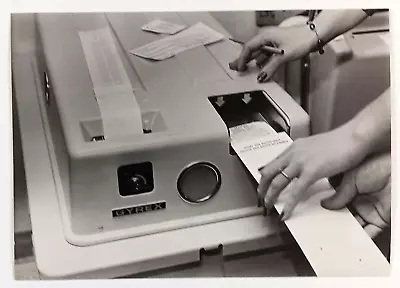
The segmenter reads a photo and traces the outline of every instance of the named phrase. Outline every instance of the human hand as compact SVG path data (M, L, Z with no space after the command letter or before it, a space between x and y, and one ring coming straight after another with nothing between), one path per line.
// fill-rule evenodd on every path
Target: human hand
M351 203L357 220L363 226L365 230L371 238L375 238L380 232L390 224L391 200L391 158L389 152L384 154L376 155L366 160L359 166L345 173L341 183L335 194L331 197L322 201L321 204L324 208L334 210L341 209Z
M267 28L263 33L256 36L245 44L239 57L229 64L230 68L237 71L245 71L249 62L256 59L257 66L263 66L257 78L258 82L265 82L272 77L280 65L300 58L310 52L317 42L317 38L314 32L310 30L304 20L304 24L288 27L275 27ZM261 48L266 45L269 45L284 50L284 54L274 54L263 52Z
M316 181L325 177L330 177L344 171L348 171L363 160L367 153L366 149L363 142L353 136L351 130L344 126L330 132L296 140L293 144L278 157L260 170L261 178L258 190L258 196L262 200L267 210L271 210L282 191L287 188L284 206L281 216L283 221L289 218L293 210L311 185L315 183Z

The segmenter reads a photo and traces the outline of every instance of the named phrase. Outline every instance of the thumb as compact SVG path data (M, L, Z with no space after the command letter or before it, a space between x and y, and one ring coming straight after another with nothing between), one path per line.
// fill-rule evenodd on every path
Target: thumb
M383 229L372 224L369 224L364 227L364 231L373 239L377 237L383 230Z
M275 54L271 56L269 60L260 72L257 78L258 82L262 83L268 81L274 75L276 71L279 67L281 65L285 62L285 58L284 55L277 55Z
M357 193L357 188L355 182L355 170L345 173L342 181L340 185L336 190L336 193L330 197L325 199L321 201L321 206L326 209L331 210L338 210L343 208L353 200Z

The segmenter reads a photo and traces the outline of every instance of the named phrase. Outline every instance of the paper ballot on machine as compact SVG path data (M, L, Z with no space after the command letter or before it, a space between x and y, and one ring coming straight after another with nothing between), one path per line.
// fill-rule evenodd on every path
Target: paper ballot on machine
M79 35L93 85L93 89L101 114L105 139L109 139L123 136L139 134L143 134L143 128L140 108L138 104L129 78L126 72L116 46L110 29L106 28L87 31L80 31Z
M156 19L148 23L143 26L142 25L142 30L161 34L168 34L172 35L177 33L181 31L187 27L186 25L181 25L173 23L168 22L160 19Z
M263 121L254 121L256 122L252 122L236 126L233 127L229 129L230 133L231 141L240 141L238 142L251 141L257 138L272 135L276 135L277 133L269 124Z
M174 56L181 52L201 46L206 45L220 41L224 39L224 35L212 29L201 22L177 34L157 40L135 49L129 51L130 53L143 58L154 60L164 60Z
M85 31L79 31L79 34L85 57L93 84L93 88L106 87L120 87L124 86L128 89L131 89L131 83L127 75L122 62L118 55L117 49L115 45L113 37L110 30L106 28L101 29Z
M284 132L278 133L268 124L264 122L253 122L253 123L236 126L230 129L231 145L243 163L258 182L262 176L257 169L272 161L291 145L292 141L290 137Z
M317 276L387 276L390 272L389 263L353 216L346 208L338 211L325 210L320 204L321 200L334 194L326 179L322 179L310 187L300 200L299 204L295 208L291 216L285 223L302 250ZM230 129L231 141L231 146L257 182L260 182L261 176L258 168L270 163L286 150L294 142L285 132L268 134L269 128L264 124L254 123L237 126ZM280 214L289 195L290 189L284 189L274 206ZM294 183L288 183L288 188Z

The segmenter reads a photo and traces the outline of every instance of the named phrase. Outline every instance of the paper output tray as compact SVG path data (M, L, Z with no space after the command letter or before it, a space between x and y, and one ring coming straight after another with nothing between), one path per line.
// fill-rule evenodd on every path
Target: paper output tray
M208 98L210 102L216 110L225 123L228 129L238 125L249 123L255 121L265 121L277 132L285 132L290 136L290 122L287 115L284 112L264 90L256 90L254 91L247 91L240 93L212 96Z
M253 91L249 91L238 93L213 96L208 98L210 102L218 113L226 125L229 133L229 129L235 126L258 121L263 121L268 123L277 133L284 132L290 136L291 129L289 118L284 112L264 90L255 90ZM230 154L235 156L235 152L230 146Z

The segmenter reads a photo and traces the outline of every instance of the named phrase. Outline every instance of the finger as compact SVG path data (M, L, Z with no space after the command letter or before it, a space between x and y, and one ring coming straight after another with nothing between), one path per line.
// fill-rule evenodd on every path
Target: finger
M376 192L372 197L374 197L375 208L381 217L386 223L390 223L391 211L391 177L390 179L389 177L388 182L384 188L380 191Z
M373 239L380 234L383 230L383 229L372 224L369 224L364 227L364 231Z
M340 185L342 181L344 174L345 173L340 173L338 174L337 174L333 176L328 178L328 180L331 186L336 190Z
M238 59L235 60L229 63L229 66L231 70L239 71L238 70ZM249 62L254 59L258 58L261 54L265 54L260 50L256 50L258 51L255 51L252 55L249 60Z
M265 54L263 51L259 50L255 51L253 54L252 52L251 60L256 59L261 55Z
M229 67L232 71L233 70L237 71L238 69L238 61L237 59L229 63Z
M277 55L275 54L271 56L269 60L262 69L259 74L257 78L258 82L263 83L268 81L275 73L279 66L285 62L285 56L283 55Z
M302 197L305 193L311 184L312 183L312 179L311 177L307 175L303 175L298 178L293 180L290 186L287 187L287 192L286 190L285 194L288 195L286 202L283 209L281 213L281 221L286 221L291 215L293 211L296 206L300 201Z
M352 169L352 171L345 173L343 177L342 181L338 188L336 189L336 193L330 197L321 201L321 206L326 209L332 210L336 210L341 209L351 202L353 198L357 195L357 188L355 182L355 175L356 171Z
M353 204L353 205L357 212L360 217L363 218L366 223L374 224L376 226L383 228L387 226L388 224L376 208L375 204L370 197L366 196L359 196L354 199Z
M266 62L270 57L272 55L268 55L264 53L260 53L260 55L256 58L256 62L257 66L262 67L263 67Z
M288 179L278 171L278 172L274 177L271 182L268 188L264 198L264 204L267 209L272 209L273 206L278 198L280 194L295 177L297 177L299 171L299 167L295 165L291 164L289 164L287 168L283 169L284 173L291 179Z
M391 171L391 160L390 153L383 154L377 155L368 159L360 166L356 175L356 185L360 194L376 192L382 190L388 182L390 177Z
M270 163L261 169L260 174L261 172L261 177L257 191L259 198L259 199L264 200L265 195L268 188L269 187L272 180L282 167L286 167L288 165L289 161L288 157L288 153L283 152L282 154Z
M260 47L264 45L268 42L269 42L266 37L266 35L258 35L252 39L244 45L241 53L238 59L238 71L242 71L245 69L246 65L251 59L251 57L252 53L260 49Z
M355 218L362 227L364 227L367 223L361 218L363 217L358 216L360 215L355 215Z

